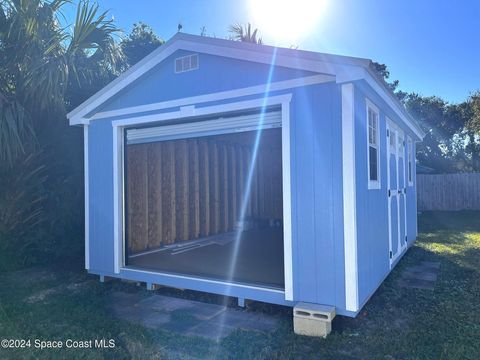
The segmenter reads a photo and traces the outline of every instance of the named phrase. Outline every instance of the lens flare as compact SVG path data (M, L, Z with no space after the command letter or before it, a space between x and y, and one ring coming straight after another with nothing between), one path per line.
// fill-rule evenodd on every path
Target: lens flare
M244 221L248 204L248 199L250 198L252 187L253 175L256 164L258 151L262 137L261 127L256 133L250 164L247 175L246 180L244 193L241 201L239 214L238 215L238 221ZM277 49L275 48L272 55L262 106L260 110L259 125L264 124L265 111L267 108L267 102L270 91L270 88L276 61ZM233 252L231 257L229 269L227 275L227 282L233 282L234 274L235 274L239 250L242 239L242 230L236 230ZM217 335L217 340L222 337L223 326L220 326ZM222 324L226 322L226 312L220 315ZM231 296L231 288L228 288L225 294L227 296ZM224 306L227 305L228 298L225 298Z
M312 32L322 16L325 12L326 0L249 0L249 10L255 24L261 32L272 37L277 41L296 41Z

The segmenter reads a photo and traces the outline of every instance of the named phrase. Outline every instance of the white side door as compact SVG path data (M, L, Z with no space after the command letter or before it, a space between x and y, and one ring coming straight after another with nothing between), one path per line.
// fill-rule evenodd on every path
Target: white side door
M406 250L406 179L405 164L406 166L405 156L404 133L391 121L387 120L387 190L388 212L389 248L390 265Z

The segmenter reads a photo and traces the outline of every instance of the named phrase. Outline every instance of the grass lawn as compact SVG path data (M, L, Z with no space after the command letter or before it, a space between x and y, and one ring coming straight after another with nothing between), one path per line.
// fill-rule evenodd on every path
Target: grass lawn
M86 275L80 270L81 266L52 266L0 274L0 339L82 340L97 339L115 339L116 348L99 350L95 349L74 350L70 349L46 350L31 349L0 350L0 359L86 358L90 359L111 358L157 358L161 359L220 358L248 359L259 358L405 359L480 359L480 212L432 212L421 215L419 222L420 237L355 320L338 316L334 321L332 334L326 339L315 339L293 335L291 309L267 305L255 304L249 311L266 311L279 318L280 327L273 333L238 331L218 343L201 338L184 336L166 331L155 331L117 319L110 314L107 304L113 291L150 293L136 286L114 281L101 284L96 277ZM423 260L436 261L442 263L434 291L397 287L398 281L405 267ZM220 297L170 289L164 289L159 292L214 302L223 301Z

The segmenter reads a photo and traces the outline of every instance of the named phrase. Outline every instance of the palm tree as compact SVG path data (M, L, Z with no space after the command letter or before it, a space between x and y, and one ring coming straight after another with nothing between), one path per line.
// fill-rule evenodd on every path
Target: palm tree
M0 163L11 165L17 156L25 151L25 144L31 144L34 136L35 121L39 121L38 113L65 111L65 95L68 87L76 83L88 82L105 72L115 72L122 63L122 53L115 40L115 36L119 31L114 25L112 20L107 20L107 12L99 13L98 5L81 0L78 4L75 22L72 29L61 25L64 20L62 8L70 0L0 0Z
M253 29L250 23L244 26L238 23L229 26L229 32L232 33L232 39L234 40L258 44L263 44L262 38L257 37L258 29L251 30Z
M125 66L123 54L115 38L119 31L108 17L106 12L99 12L98 6L85 0L79 0L75 21L71 26L67 25L61 9L71 0L0 0L0 252L10 248L12 261L17 262L38 259L38 255L53 256L62 246L64 238L68 239L70 248L73 239L81 239L82 195L77 191L83 180L81 175L82 159L71 144L81 140L81 133L67 127L65 113L115 77Z

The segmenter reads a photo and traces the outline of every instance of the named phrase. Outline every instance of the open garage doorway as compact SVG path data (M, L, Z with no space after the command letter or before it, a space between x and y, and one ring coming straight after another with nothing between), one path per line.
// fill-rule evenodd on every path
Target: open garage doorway
M262 114L258 111L173 124L125 130L124 169L125 213L125 266L134 268L273 288L284 289L283 206L282 177L282 151L281 116L278 110L272 109Z

